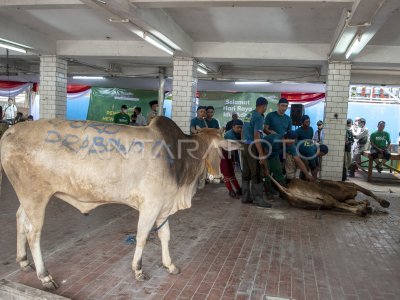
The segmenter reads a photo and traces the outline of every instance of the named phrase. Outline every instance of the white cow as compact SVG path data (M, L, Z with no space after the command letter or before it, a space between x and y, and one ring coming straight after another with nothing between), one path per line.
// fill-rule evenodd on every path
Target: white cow
M116 203L125 204L138 210L139 214L136 248L132 264L136 280L143 280L147 278L142 269L142 253L148 235L153 225L159 226L171 215L178 210L190 207L192 198L195 193L199 176L207 169L208 173L215 177L219 176L220 151L218 147L234 149L238 146L222 139L218 131L211 129L207 129L194 136L185 135L173 121L164 117L158 117L147 127L135 127L87 121L42 120L18 124L6 131L0 142L1 162L5 172L14 188L20 202L20 206L17 212L17 261L22 269L26 271L34 268L27 259L26 246L28 241L31 250L38 277L46 289L54 289L59 287L45 268L40 248L40 237L45 215L45 208L50 198L54 196L65 201L85 213L103 204ZM164 267L172 274L176 274L180 271L171 261L168 245L170 237L169 225L167 221L158 232L162 247L162 259Z

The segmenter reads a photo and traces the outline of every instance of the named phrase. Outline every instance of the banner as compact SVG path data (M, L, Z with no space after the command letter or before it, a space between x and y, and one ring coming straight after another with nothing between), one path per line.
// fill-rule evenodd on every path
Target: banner
M218 120L222 128L226 123L232 119L232 113L235 112L239 115L239 119L243 119L246 115L246 114L255 109L256 105L256 99L259 97L265 97L268 101L268 105L266 113L274 111L277 109L277 104L280 98L280 93L261 93L239 92L198 92L199 100L199 105L206 106L214 106L215 110L214 118Z
M87 119L90 120L105 122L113 122L114 118L114 114L120 112L121 105L126 104L128 107L128 114L132 115L134 107L138 106L142 108L141 114L146 117L150 110L149 102L158 99L158 92L149 90L139 90L116 88L110 88L92 87L89 106L88 110Z

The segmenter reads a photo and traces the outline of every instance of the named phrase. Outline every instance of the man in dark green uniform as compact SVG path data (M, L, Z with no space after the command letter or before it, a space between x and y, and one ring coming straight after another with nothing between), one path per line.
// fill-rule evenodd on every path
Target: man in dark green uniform
M207 124L205 120L206 114L206 108L203 106L198 106L197 111L197 116L191 120L190 125L190 132L191 134L195 134L199 132L202 128L207 128Z
M118 124L122 124L129 125L130 121L130 117L127 113L127 109L128 109L127 105L122 105L121 108L121 112L114 115L114 123Z
M242 203L248 203L252 202L258 206L263 207L272 207L272 205L263 199L263 193L264 187L262 179L262 168L263 166L268 173L268 167L265 154L262 146L260 142L264 123L264 114L267 108L268 101L263 97L259 97L256 101L256 109L247 114L243 121L242 138L244 142L244 148L242 154L243 169L242 176L242 193L243 191ZM251 182L251 192L250 189L250 180Z
M312 140L314 133L313 129L314 128L310 127L310 118L308 115L304 115L301 120L302 125L296 131L298 138L297 136L297 140Z
M213 106L210 106L206 107L206 118L205 120L207 124L207 127L210 128L220 129L220 126L218 120L217 121L214 117L213 119L215 109L214 108Z
M277 111L272 112L267 115L265 119L264 127L264 131L267 135L272 134L278 134L282 138L292 127L292 122L290 117L285 114L288 107L288 100L284 98L281 98L278 103L278 107Z
M373 158L376 164L376 168L380 174L382 170L382 166L390 159L391 155L389 149L391 143L390 134L384 130L385 126L385 121L380 121L378 124L378 130L371 134L370 138L371 148L370 150L372 158ZM382 161L379 161L379 157L380 153L383 157Z

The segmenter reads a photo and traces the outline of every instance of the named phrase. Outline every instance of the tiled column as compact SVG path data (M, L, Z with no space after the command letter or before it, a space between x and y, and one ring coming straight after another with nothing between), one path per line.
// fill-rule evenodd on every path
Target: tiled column
M340 181L342 178L344 155L344 150L346 130L346 124L348 108L349 91L349 87L351 72L351 64L343 62L334 62L329 63L328 72L324 126L325 138L324 142L329 148L329 152L324 158L323 156L321 178Z
M183 131L185 133L189 134L190 130L190 120L195 116L197 85L197 63L193 58L183 57L175 57L173 64L173 89L172 112L172 118Z
M40 59L40 83L39 87L40 101L40 118L56 118L65 119L66 115L67 93L67 61L54 55L43 55Z

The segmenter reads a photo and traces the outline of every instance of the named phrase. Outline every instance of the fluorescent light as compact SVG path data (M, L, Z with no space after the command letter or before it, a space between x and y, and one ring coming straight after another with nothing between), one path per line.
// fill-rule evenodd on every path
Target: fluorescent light
M13 46L17 46L27 49L33 49L33 48L23 44L18 43L8 40L0 38L0 43L5 42L7 44L11 44Z
M203 74L207 74L207 70L204 69L200 67L199 68L198 66L197 71Z
M151 35L152 34L163 42L170 47L176 50L182 50L181 48L167 37L161 33L157 31L151 31Z
M102 76L73 76L73 79L79 79L94 80L99 80L106 79Z
M129 19L117 19L109 18L109 22L116 23L128 23L129 21Z
M5 48L11 50L12 50L23 53L27 53L27 50L19 47L3 43L4 42L0 42L0 47Z
M271 84L270 82L262 81L237 81L236 80L235 85L258 85Z
M359 47L361 39L361 35L357 35L354 39L352 43L347 50L345 54L346 59L348 59L356 50Z
M143 39L151 44L168 53L168 54L173 55L174 53L170 48L158 41L154 38L149 35L145 32L143 34Z

